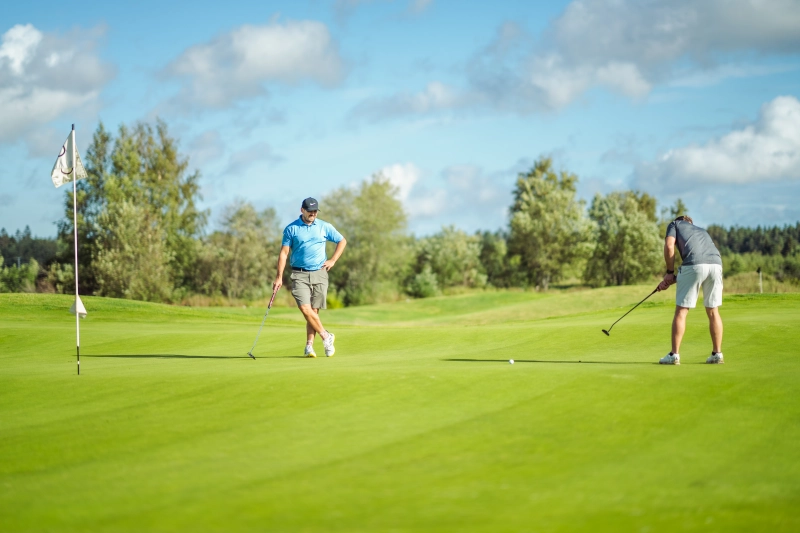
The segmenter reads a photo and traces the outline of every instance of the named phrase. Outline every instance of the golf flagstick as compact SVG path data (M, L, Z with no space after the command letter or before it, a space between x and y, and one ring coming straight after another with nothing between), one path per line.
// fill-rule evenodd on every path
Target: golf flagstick
M275 297L277 293L276 289L272 294L272 296L270 300L257 335L251 350L247 353L252 359L256 359L252 353L257 343L262 329L271 307L274 301Z
M608 336L610 336L610 331L617 322L618 322L642 303L655 293L659 291L657 286L651 293L638 303L621 317L616 321L612 325L608 330L603 329L602 332Z
M74 257L75 262L74 271L75 293L75 301L70 311L76 315L76 340L77 372L80 376L80 318L85 318L87 313L79 294L78 255L77 208L77 180L87 178L88 176L79 156L75 139L75 128L73 124L69 135L63 145L51 172L51 177L53 184L57 188L71 181L73 185L73 219L74 241Z

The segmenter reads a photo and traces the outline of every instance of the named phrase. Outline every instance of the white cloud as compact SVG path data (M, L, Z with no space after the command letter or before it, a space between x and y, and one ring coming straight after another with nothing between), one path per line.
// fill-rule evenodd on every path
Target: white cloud
M652 2L636 0L574 0L547 28L541 38L534 40L516 23L506 22L500 26L494 39L471 59L467 67L467 82L462 90L443 86L442 97L436 97L435 82L420 92L409 92L368 99L354 108L351 116L374 121L478 106L499 109L523 114L563 109L594 87L601 87L635 100L643 99L658 85L692 85L718 83L726 78L769 74L778 70L796 70L798 66L767 67L752 63L754 54L796 54L800 48L800 12L796 0L727 0Z
M653 163L642 165L637 169L634 180L636 185L650 189L659 189L681 184L743 184L785 180L800 180L800 101L792 96L781 96L763 105L756 122L700 145L692 145L670 150Z
M667 85L674 87L705 87L715 85L726 79L737 78L747 78L759 76L764 76L800 70L800 65L787 63L786 64L770 65L722 65L701 71L691 70L684 73L677 72L675 77Z
M378 172L388 179L394 186L398 188L399 194L399 198L403 203L407 200L412 189L421 177L421 170L411 162L403 164L395 164L384 167Z
M438 231L442 225L453 223L453 216L458 217L458 225L469 231L488 228L495 229L503 224L510 201L508 192L516 174L515 168L492 174L487 174L479 167L472 165L455 165L445 168L442 172L440 178L425 176L417 166L410 162L403 164L395 164L384 167L378 172L390 180L399 190L399 196L409 217L410 226L414 232L426 234Z
M796 54L800 48L800 12L796 0L674 0L670 2L643 2L639 0L573 0L546 29L542 37L534 42L516 22L505 22L499 26L495 38L468 62L465 88L459 89L434 81L422 90L368 98L354 107L350 115L357 120L378 121L472 107L492 108L523 114L563 109L594 87L601 87L635 100L642 100L658 85L693 86L718 83L726 78L752 76L797 69L797 65L772 67L750 63L754 54Z
M230 177L243 174L250 169L250 167L259 163L263 163L268 166L272 166L283 161L282 157L275 154L268 142L260 141L244 149L232 153L229 159L229 165L222 174L223 176Z
M528 63L529 83L541 96L544 105L551 108L563 107L593 86L603 86L632 98L640 98L648 94L653 85L670 81L679 62L688 61L695 71L716 70L717 75L740 72L729 66L720 70L715 64L719 62L736 61L735 54L754 52L767 53L796 52L800 46L800 11L795 0L754 1L750 0L715 0L700 2L693 0L678 0L667 3L632 0L576 0L569 4L562 15L553 22L546 32L545 45L534 51ZM553 82L560 79L564 85Z
M415 233L423 235L437 232L445 225L454 224L468 232L483 230L495 230L507 225L508 207L512 204L511 192L518 173L529 168L529 161L521 160L511 167L495 172L487 172L479 166L471 165L453 165L443 169L439 177L421 177L415 184L404 204L409 215L409 225Z
M26 136L68 112L73 116L96 109L100 103L100 91L114 75L114 68L101 62L95 50L97 42L102 36L103 30L77 31L67 36L43 33L30 24L14 26L3 34L0 50L0 121L3 125L0 135L0 141L14 140Z
M8 63L10 71L15 75L19 76L23 74L23 67L32 57L35 53L37 47L43 38L42 33L30 24L14 26L3 35L3 43L0 47L0 60L4 60Z
M196 45L189 48L167 67L165 75L182 81L183 86L177 102L213 108L224 108L238 100L265 94L264 84L272 82L295 84L309 81L325 86L333 86L343 79L345 68L336 44L325 25L314 21L291 21L284 24L274 22L260 26L244 25L207 43Z
M440 82L435 81L428 84L423 91L415 93L400 93L387 97L374 97L363 101L351 110L350 117L357 120L365 120L374 122L386 119L402 117L408 115L418 115L462 107L468 103L468 96L455 89Z

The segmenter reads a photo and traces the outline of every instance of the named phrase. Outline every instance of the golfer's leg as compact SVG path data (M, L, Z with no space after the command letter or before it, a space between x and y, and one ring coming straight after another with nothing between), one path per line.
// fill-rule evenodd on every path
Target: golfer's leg
M307 322L306 326L307 336L307 343L313 343L316 333L316 332L312 326ZM317 315L318 316L319 314L319 309L315 309L311 308Z
M672 353L679 354L680 352L680 345L685 332L686 323L686 319L689 309L685 307L676 306L675 314L672 325Z
M307 322L306 326L307 340L307 344L312 344L316 333L312 326Z
M311 327L311 330L319 334L324 339L326 336L325 331L322 325L317 312L312 308L310 304L304 304L299 307L307 322L307 332Z
M714 307L715 308L705 308L709 319L709 328L714 352L718 353L722 351L721 346L723 334L723 324L718 308Z

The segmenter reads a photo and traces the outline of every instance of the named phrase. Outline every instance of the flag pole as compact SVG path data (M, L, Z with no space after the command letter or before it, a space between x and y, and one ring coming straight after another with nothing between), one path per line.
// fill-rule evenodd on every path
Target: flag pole
M72 147L73 151L72 155L73 167L73 212L75 273L75 284L76 310L75 314L76 320L76 341L77 363L77 374L80 375L80 337L79 326L80 314L78 311L79 291L78 278L78 245L77 222L77 189L76 185L77 179L77 149L75 139L75 127L72 123Z

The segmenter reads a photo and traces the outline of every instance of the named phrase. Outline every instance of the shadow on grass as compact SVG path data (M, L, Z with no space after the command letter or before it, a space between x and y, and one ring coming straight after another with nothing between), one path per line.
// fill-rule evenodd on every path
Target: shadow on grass
M87 355L82 354L81 357L90 358L124 358L145 359L149 358L164 359L251 359L247 354L241 356L227 356L207 355L209 356L197 355L167 354L109 354ZM287 358L293 359L298 358L307 358L304 356L281 356L259 355L255 359L262 358L266 359Z
M82 355L82 357L91 358L138 358L179 359L237 359L242 358L249 359L249 355L237 356L218 356L212 355L208 356L198 355L163 354L137 354L121 355L117 354L89 355Z
M566 360L543 360L521 359L514 359L514 363L545 363L568 364L595 364L626 365L658 365L658 362L626 361L598 361ZM444 361L457 362L484 362L503 363L508 364L509 360L507 359L465 359L444 359Z

